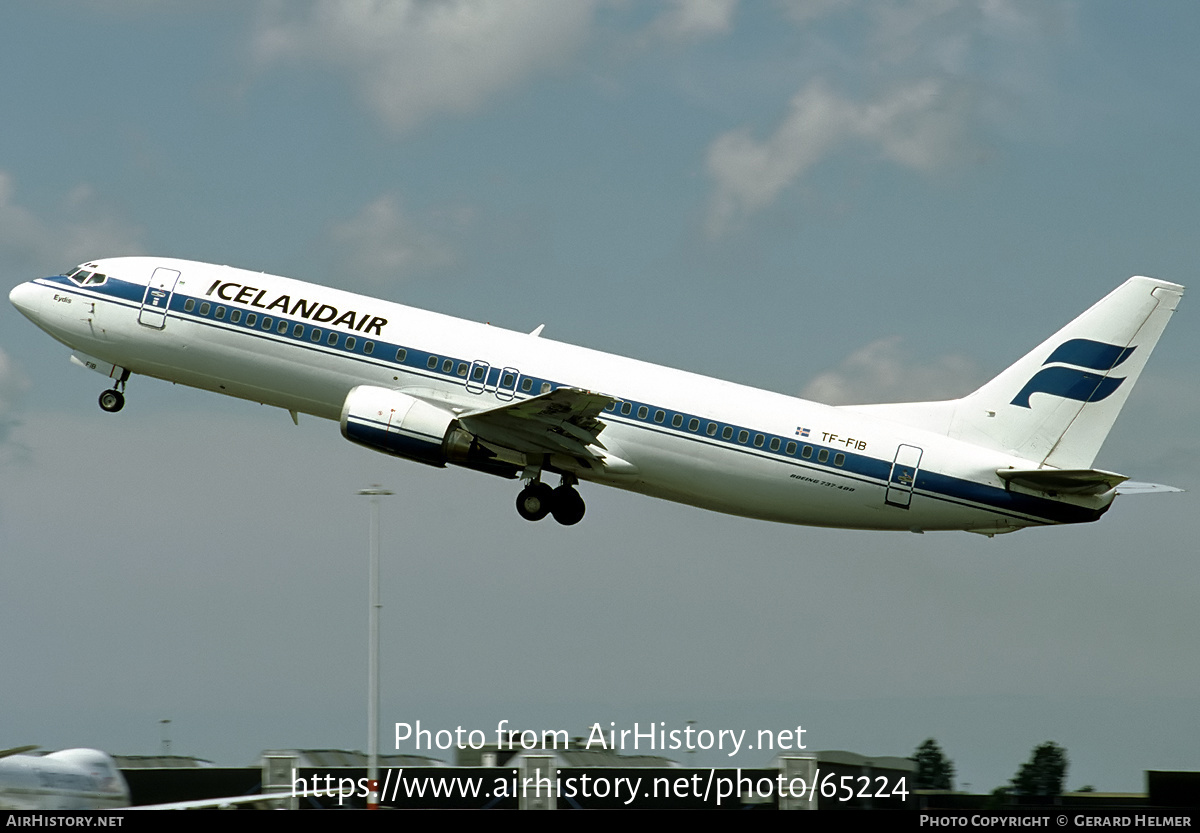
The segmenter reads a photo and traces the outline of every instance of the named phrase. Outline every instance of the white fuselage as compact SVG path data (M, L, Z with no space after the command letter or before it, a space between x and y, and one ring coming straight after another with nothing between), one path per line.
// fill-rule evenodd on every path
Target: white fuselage
M130 802L128 786L113 760L105 753L92 749L68 749L41 757L19 754L0 758L0 810L97 810L127 807Z
M98 285L79 285L63 276L35 280L13 289L12 301L40 327L76 351L130 371L337 421L349 392L360 384L407 391L459 413L526 399L562 386L609 395L616 401L601 414L603 447L626 466L570 469L578 478L731 514L789 523L869 529L1005 531L1031 525L1096 520L1112 500L1112 494L1051 498L1006 487L997 469L1030 467L1030 461L887 420L537 337L290 279L214 265L158 258L116 258L88 264L107 279ZM152 277L176 274L177 281L151 293Z

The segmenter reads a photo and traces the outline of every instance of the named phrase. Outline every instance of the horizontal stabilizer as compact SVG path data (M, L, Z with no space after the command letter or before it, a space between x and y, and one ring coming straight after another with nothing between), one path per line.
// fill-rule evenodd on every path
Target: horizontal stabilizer
M996 473L1008 483L1051 494L1099 495L1107 492L1128 480L1126 476L1112 472L1090 469L1069 470L1049 469L1000 469Z
M1121 495L1130 494L1148 494L1171 493L1180 493L1184 491L1183 489L1167 485L1143 482L1127 481L1117 487L1117 494Z

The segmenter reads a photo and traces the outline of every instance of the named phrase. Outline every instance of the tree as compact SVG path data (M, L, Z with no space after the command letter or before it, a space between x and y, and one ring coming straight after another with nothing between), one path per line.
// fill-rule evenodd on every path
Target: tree
M929 738L920 745L911 759L917 764L915 783L915 789L952 790L955 771L953 763L948 759L933 738Z
M1023 764L1012 780L1013 793L1025 796L1058 796L1062 793L1069 761L1065 749L1052 742L1046 742L1035 748L1029 761Z

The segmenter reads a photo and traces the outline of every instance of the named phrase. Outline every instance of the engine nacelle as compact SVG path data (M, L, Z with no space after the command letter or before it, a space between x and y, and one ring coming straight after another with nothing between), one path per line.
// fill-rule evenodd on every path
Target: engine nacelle
M481 446L473 435L457 425L455 414L397 390L365 385L353 388L345 400L340 418L341 432L346 439L382 452L439 467L452 463L507 477L515 477L520 469L511 463L498 460L493 452Z

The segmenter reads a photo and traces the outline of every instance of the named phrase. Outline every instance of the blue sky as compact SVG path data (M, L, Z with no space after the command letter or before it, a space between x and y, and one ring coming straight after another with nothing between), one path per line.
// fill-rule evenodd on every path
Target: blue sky
M50 2L5 3L0 21L0 266L10 285L96 257L144 252L262 269L521 330L545 323L550 337L834 403L950 397L970 391L1133 273L1189 284L1197 253L1200 14L1191 3L917 2L577 2ZM1071 786L1138 790L1144 769L1195 768L1200 677L1196 604L1197 330L1186 298L1096 464L1193 492L1120 501L1100 524L981 539L964 534L896 535L775 527L592 488L584 524L568 530L518 519L510 483L405 464L348 446L334 426L143 379L131 382L128 408L114 417L94 406L101 385L6 304L0 309L0 603L6 744L87 745L136 754L158 748L158 719L172 718L176 751L240 765L268 746L362 746L361 580L366 507L352 492L377 481L398 492L385 516L385 719L488 728L499 720L584 734L590 722L650 720L752 729L804 724L813 747L902 755L934 735L975 789L998 787L1047 738L1068 748Z

